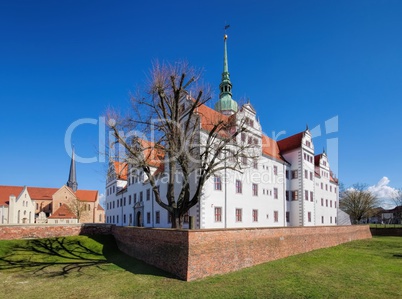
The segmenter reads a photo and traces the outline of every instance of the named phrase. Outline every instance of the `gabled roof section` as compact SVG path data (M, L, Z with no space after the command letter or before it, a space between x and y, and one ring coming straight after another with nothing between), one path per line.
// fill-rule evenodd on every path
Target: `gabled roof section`
M323 154L317 154L319 155L315 155L314 158L314 164L315 166L319 166L320 164L320 160Z
M161 145L156 144L153 142L142 139L138 139L140 144L143 149L144 158L147 164L153 167L157 167L161 164L164 159L165 154L164 150Z
M77 217L66 204L62 204L51 216L47 217L50 219L77 219Z
M304 135L304 131L288 137L284 139L278 141L277 143L281 152L287 152L293 150L302 146L302 139Z
M8 206L9 202L9 199L10 195L15 195L13 196L18 197L21 193L23 191L24 187L20 186L0 186L0 206L4 206L4 205Z
M117 179L126 180L127 180L128 174L128 167L126 162L113 161L114 165L114 166Z
M104 211L104 208L99 204L98 203L97 210L100 211Z
M98 191L94 190L77 190L75 193L79 201L88 202L96 202L98 198Z
M57 192L60 189L58 188L51 188L33 187L28 187L28 192L32 200L50 200L54 199L52 198L53 194Z
M281 155L280 152L277 142L274 140L265 135L262 135L262 152L263 154L274 158L283 161L285 161Z

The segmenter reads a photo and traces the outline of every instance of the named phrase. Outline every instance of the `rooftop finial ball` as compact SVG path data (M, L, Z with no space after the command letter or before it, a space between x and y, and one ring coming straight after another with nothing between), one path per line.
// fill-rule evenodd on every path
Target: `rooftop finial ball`
M226 40L228 36L225 34L224 37L225 41Z

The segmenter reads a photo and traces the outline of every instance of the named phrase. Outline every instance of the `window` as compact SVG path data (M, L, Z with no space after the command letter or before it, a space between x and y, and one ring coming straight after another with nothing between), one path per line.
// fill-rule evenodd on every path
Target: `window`
M323 183L321 181L321 189L323 189Z
M247 157L246 156L242 156L242 163L243 165L247 165Z
M332 216L330 216L330 222L332 225Z
M155 214L155 223L158 224L160 223L160 211L156 211Z
M338 202L334 201L334 207L337 208L337 203Z
M311 142L307 140L306 141L306 145L307 147L311 147Z
M236 212L236 222L242 222L242 209L238 209L237 207Z
M129 217L129 225L132 225L133 224L132 219L132 215L130 212ZM101 216L101 215L100 214L100 216Z
M253 183L252 186L252 190L253 196L258 196L258 184Z
M253 161L253 167L254 169L258 169L258 161L259 160L255 159Z
M150 191L149 187L146 191L146 200L149 201L150 199Z
M328 199L326 199L326 207L328 207Z
M321 221L323 225L324 222L324 216L321 216Z
M273 166L273 171L274 175L277 175L278 173L278 167L277 166Z
M274 199L278 199L278 188L274 188L273 191L274 189Z
M117 200L117 209L119 206L119 200ZM84 205L84 210L86 210L86 207Z
M279 215L278 211L274 211L274 222L278 222L278 219Z
M311 222L311 212L308 212L308 222Z
M222 190L222 186L221 177L219 176L215 176L214 179L214 186L215 190Z
M222 208L220 207L215 207L215 222L222 222Z
M297 190L295 191L291 191L292 193L292 201L297 201L298 199L298 191Z
M116 220L117 218L116 223L119 223L119 215L117 215L116 218Z
M256 209L252 210L253 223L254 222L258 222L258 210L254 210Z
M140 195L139 201L142 202L143 200L143 190L142 192L141 190Z
M126 214L124 214L123 217L123 223L126 223Z
M330 206L332 209L332 200L330 200Z
M131 205L131 199L132 199L131 195L129 195L129 205Z
M151 213L149 212L147 212L147 223L150 224L151 220Z
M123 204L125 207L126 205L126 197L124 197Z
M291 197L289 195L290 191L286 191L286 201L289 201L289 197Z
M243 133L241 133L241 141L244 142L246 141L246 135L243 131Z
M306 170L304 170L304 175L305 179L308 179L308 171Z
M240 180L236 180L236 193L242 193L242 182Z
M289 172L287 169L285 173L286 179L289 179Z
M325 187L326 191L328 191L328 185L327 184L325 185L326 189Z
M134 205L137 201L137 194L134 194Z
M286 213L286 222L290 222L290 213L288 210Z
M324 200L325 199L321 198L321 206L324 206Z
M314 198L314 196L313 193L314 195L313 191L310 191L310 201L313 202Z
M313 172L310 172L310 180L313 180Z
M306 189L305 191L305 200L308 201L308 195L309 193Z
M298 171L296 170L292 170L291 173L291 178L293 179L297 179L298 177Z

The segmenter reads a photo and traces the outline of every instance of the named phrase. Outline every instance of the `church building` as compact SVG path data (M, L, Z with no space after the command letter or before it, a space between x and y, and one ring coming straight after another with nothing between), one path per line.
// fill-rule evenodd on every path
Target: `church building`
M75 159L73 151L67 184L59 188L32 187L26 186L4 186L0 185L0 224L31 224L38 223L61 224L84 223L105 223L105 211L99 203L98 191L94 190L79 190L76 175Z
M203 120L217 115L235 120L235 123L245 120L247 131L238 135L238 141L258 145L258 157L250 161L243 161L244 171L240 173L229 168L218 172L205 183L199 203L190 209L184 220L183 228L193 227L199 229L228 228L337 225L337 216L339 204L339 193L338 182L331 170L326 151L316 153L311 132L307 128L296 134L280 140L274 140L263 133L256 111L250 102L240 106L232 97L232 85L229 74L227 50L227 38L225 34L224 41L223 73L221 81L219 99L213 109L204 105L198 107L198 113ZM156 204L151 187L143 172L124 162L110 162L106 183L106 222L122 226L138 226L167 228L172 226L168 211ZM154 159L153 172L163 175L164 167L162 160ZM200 134L208 134L208 128L205 121L201 120ZM158 187L162 195L166 193L167 184L160 180ZM190 217L194 222L189 221Z

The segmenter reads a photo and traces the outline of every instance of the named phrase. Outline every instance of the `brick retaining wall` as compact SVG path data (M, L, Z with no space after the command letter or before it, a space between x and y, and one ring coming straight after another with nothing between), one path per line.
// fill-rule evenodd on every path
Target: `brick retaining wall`
M331 247L354 240L371 238L370 228L366 225L353 226L305 227L214 230L183 230L153 229L130 227L113 227L112 232L121 251L171 273L184 280L189 281L217 274L222 274L285 257L321 248Z
M50 225L46 224L22 224L20 225L0 225L0 240L22 239L27 238L45 238L65 236L84 235L97 235L102 234L104 235L111 234L112 225L108 224L68 224L58 225L54 224Z

